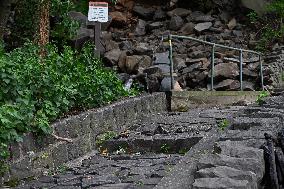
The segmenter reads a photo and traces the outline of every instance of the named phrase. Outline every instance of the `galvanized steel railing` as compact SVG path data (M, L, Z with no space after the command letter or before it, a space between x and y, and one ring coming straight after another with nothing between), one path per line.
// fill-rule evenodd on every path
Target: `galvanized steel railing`
M212 46L211 57L211 90L214 90L214 77L215 57L215 48L217 47L224 48L232 50L236 50L240 52L239 56L240 66L240 89L242 92L243 88L243 52L246 52L258 55L260 65L260 69L261 85L262 90L264 90L263 68L263 66L261 58L261 53L255 51L232 47L214 43L198 39L188 36L181 36L168 34L169 49L170 69L171 83L171 87L173 90L174 86L174 82L173 71L174 73L173 64L173 47L172 40L173 38L180 39L187 39L205 44Z

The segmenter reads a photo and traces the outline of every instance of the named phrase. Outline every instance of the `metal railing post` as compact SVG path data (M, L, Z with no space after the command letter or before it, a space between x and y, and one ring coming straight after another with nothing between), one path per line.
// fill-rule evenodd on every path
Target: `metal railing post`
M214 72L215 64L214 66L215 62L215 45L214 43L212 47L211 58L211 89L213 92L214 88L214 74L215 70Z
M172 40L172 36L170 33L168 37L169 43L169 55L170 65L170 69L171 85L171 89L174 89L174 85L173 70L173 56L172 58L173 54Z
M263 91L264 89L264 84L263 71L263 66L262 62L261 55L259 55L260 70L261 83L261 87Z
M243 51L244 50L240 49L239 62L240 60L240 90L243 91Z

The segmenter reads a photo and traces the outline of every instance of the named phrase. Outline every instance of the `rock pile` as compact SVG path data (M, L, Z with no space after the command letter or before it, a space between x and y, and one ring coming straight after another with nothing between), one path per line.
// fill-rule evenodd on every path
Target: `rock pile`
M102 42L104 47L104 51L103 59L106 65L111 67L118 72L123 81L127 81L130 78L135 78L142 83L148 83L150 91L166 90L170 84L168 80L170 69L167 61L155 61L163 56L167 58L168 43L163 40L169 34L185 35L212 42L230 46L248 49L255 45L254 37L241 22L245 19L240 16L231 15L229 11L214 9L206 13L199 11L187 9L180 7L178 1L159 3L145 1L119 0L117 5L111 8L110 13L111 21L102 35ZM211 47L200 43L187 40L183 40L173 39L174 49L174 69L175 73L176 87L191 90L207 90L209 86L211 74ZM239 52L230 50L216 48L215 61L216 67L214 81L215 79L215 90L237 90L240 88L239 75ZM252 54L244 53L243 73L245 81L243 85L245 90L254 90L260 87L259 64L258 57ZM78 33L79 38L75 39L79 46L86 41L88 37L93 36L93 32L88 29L81 14L77 20L82 21L82 26Z

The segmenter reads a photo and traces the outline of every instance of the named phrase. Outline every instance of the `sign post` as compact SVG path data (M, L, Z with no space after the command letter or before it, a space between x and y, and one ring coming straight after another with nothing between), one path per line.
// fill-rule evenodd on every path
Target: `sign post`
M95 55L99 57L103 49L102 50L101 39L101 23L109 22L108 21L108 3L104 2L89 2L88 20L90 23L94 28L94 37L95 49L94 51Z

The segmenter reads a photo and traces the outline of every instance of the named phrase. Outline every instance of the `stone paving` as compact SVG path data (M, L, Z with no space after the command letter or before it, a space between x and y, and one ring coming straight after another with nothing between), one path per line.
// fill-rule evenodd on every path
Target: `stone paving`
M217 126L219 121L226 118L232 113L237 111L240 107L230 107L232 108L214 109L198 109L193 111L187 112L149 114L144 116L129 128L126 136L122 136L122 134L115 138L107 141L103 144L102 149L108 149L107 153L97 153L87 159L83 160L80 166L71 167L64 171L63 173L51 176L45 176L20 186L18 188L93 188L105 189L126 188L132 189L139 188L147 189L155 187L173 168L182 158L185 153L205 136L208 135L209 131Z
M262 151L260 147L264 142L264 133L275 135L283 126L284 111L283 96L268 98L262 106L252 105L247 107L237 106L223 108L197 109L187 112L148 114L129 127L127 131L110 140L105 141L101 147L101 151L83 160L80 165L70 167L60 174L41 177L34 181L28 182L17 188L63 188L68 188L124 189L164 189L181 189L186 188L201 189L218 188L251 189L260 188L265 172L265 165ZM229 120L229 125L222 131L219 127L223 120Z

